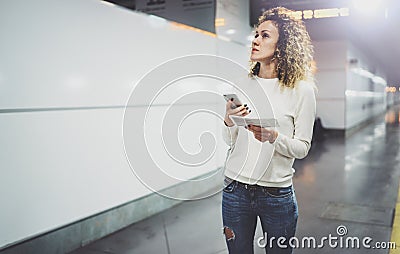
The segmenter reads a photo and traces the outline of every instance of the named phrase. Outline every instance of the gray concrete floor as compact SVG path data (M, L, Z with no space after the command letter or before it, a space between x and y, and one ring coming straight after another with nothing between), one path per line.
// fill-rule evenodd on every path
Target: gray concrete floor
M400 106L398 105L388 110L386 114L378 117L375 121L347 138L339 136L325 135L317 137L307 158L295 162L296 172L294 182L300 213L296 236L300 241L306 237L314 237L318 244L323 237L338 236L337 229L340 225L347 227L347 234L342 237L344 243L348 237L357 237L360 241L360 248L332 247L326 240L323 248L299 248L294 251L295 254L352 253L389 253L388 249L365 249L361 242L364 237L372 237L371 245L379 241L390 242L392 214L396 202L400 173ZM197 201L188 201L164 212L130 226L71 253L75 254L126 253L161 253L170 254L189 253L214 254L227 252L222 232L221 209L221 192L209 198ZM259 224L254 238L262 236ZM255 253L266 253L255 244ZM328 207L341 208L327 212Z

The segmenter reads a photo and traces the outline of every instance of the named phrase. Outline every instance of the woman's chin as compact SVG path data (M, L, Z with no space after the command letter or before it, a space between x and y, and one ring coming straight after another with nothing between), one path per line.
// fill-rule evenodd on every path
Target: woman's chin
M265 60L265 58L257 56L256 54L251 54L250 56L250 60L254 62L259 62Z
M255 62L259 60L257 57L250 56L250 60L254 62Z

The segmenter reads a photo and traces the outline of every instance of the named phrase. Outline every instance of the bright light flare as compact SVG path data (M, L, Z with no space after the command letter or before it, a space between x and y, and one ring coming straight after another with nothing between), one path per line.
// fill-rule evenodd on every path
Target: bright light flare
M356 10L367 15L372 15L376 14L376 10L380 8L382 3L382 1L378 0L352 0L353 6Z

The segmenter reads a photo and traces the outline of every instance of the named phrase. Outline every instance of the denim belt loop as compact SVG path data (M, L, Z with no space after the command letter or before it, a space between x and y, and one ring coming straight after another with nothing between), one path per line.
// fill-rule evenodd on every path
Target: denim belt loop
M260 188L264 188L262 186L258 185L254 185L243 183L239 183L241 182L236 181L238 185L239 184L241 185L247 190Z

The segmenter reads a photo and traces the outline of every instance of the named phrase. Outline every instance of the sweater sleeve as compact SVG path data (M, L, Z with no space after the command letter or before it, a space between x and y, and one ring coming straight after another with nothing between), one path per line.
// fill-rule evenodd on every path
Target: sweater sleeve
M238 129L239 127L235 125L230 127L224 125L222 132L223 138L225 142L228 146L231 146L235 144L238 134Z
M311 144L313 129L314 122L316 113L316 100L313 85L309 84L304 84L299 93L299 99L296 108L294 118L294 133L293 137L289 137L280 133L274 143L275 145L275 150L279 153L285 156L298 159L302 159L307 155L310 148Z

